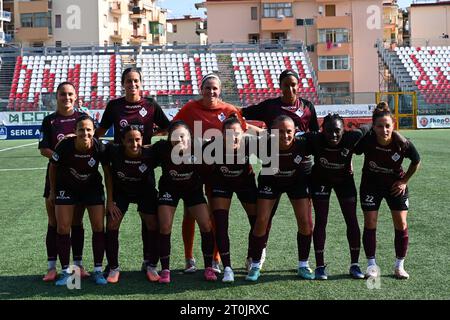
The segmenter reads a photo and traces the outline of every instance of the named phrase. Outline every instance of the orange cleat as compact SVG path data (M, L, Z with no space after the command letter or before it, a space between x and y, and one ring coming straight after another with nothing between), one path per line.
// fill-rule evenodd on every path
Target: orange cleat
M110 270L110 271L107 278L107 282L110 283L118 283L120 274L120 271L117 269L112 269L114 270Z
M46 282L52 282L56 280L57 276L57 270L55 269L50 269L46 272L48 273L43 277L43 281Z
M160 277L156 269L157 268L151 267L147 267L147 273L146 271L147 279L151 282L158 282L160 278Z
M79 266L80 270L80 275L82 279L87 278L91 276L91 274L85 270L83 266Z

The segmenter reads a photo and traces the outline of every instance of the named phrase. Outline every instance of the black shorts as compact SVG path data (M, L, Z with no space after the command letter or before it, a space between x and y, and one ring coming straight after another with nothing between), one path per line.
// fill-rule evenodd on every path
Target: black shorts
M145 214L152 215L157 215L157 190L153 188L154 189L140 195L127 195L123 193L118 193L113 197L117 207L121 210L122 214L125 214L128 210L130 202L137 204L137 208L138 212Z
M212 198L225 198L232 199L233 193L237 193L236 194L241 203L245 203L256 204L258 190L255 182L253 178L253 185L248 185L250 186L237 189L232 189L227 186L222 186L216 185L212 187Z
M100 205L104 205L105 199L104 191L102 183L100 185L77 189L73 188L68 188L64 186L58 185L56 186L55 195L55 205L80 205L89 206Z
M353 176L349 176L337 183L322 181L324 180L312 177L311 188L311 195L313 199L326 201L330 199L331 191L333 188L335 192L338 199L343 199L354 198L357 196L357 192Z
M270 199L268 200L277 199L284 193L286 193L290 200L294 200L299 199L310 198L310 190L309 186L310 182L310 176L302 176L294 183L288 186L280 187L270 179L261 178L261 174L258 178L258 193L257 195L258 199Z
M203 191L203 187L183 192L172 190L160 186L158 196L158 205L166 205L168 206L177 207L180 199L184 200L185 207L189 208L190 207L201 204L206 204L207 202L204 195Z
M360 197L361 207L363 211L378 211L381 203L382 199L385 198L390 210L399 211L404 211L409 209L408 187L406 188L405 193L399 196L392 196L390 193L390 187L379 187L369 184L361 184L360 189Z

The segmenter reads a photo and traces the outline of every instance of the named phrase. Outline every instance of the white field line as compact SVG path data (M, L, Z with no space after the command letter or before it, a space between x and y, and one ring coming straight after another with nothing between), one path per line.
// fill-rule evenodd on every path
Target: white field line
M0 169L0 172L19 171L26 171L41 170L45 170L48 168L46 167L37 167L35 168L16 168L4 169Z
M35 142L31 143L23 145L16 146L2 149L0 149L0 152L2 152L16 149L24 147L33 146L31 145L35 145L39 142Z

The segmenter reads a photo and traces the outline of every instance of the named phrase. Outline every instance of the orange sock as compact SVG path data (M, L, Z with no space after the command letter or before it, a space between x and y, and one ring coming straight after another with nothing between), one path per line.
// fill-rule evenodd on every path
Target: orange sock
M222 261L221 260L217 244L217 242L215 239L214 243L213 260L218 262ZM216 233L216 227L215 220L212 214L210 215L211 221L211 225L214 236Z
M195 219L185 212L183 219L182 226L182 235L184 244L185 256L186 259L190 259L193 258L193 248L195 232Z

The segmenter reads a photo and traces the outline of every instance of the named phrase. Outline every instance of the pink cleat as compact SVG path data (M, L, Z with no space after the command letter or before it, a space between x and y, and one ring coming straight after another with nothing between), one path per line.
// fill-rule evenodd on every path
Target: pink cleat
M160 283L166 284L170 283L170 270L165 269L160 272L159 284Z
M216 281L217 279L217 277L213 268L211 267L209 267L205 269L204 276L206 281Z

